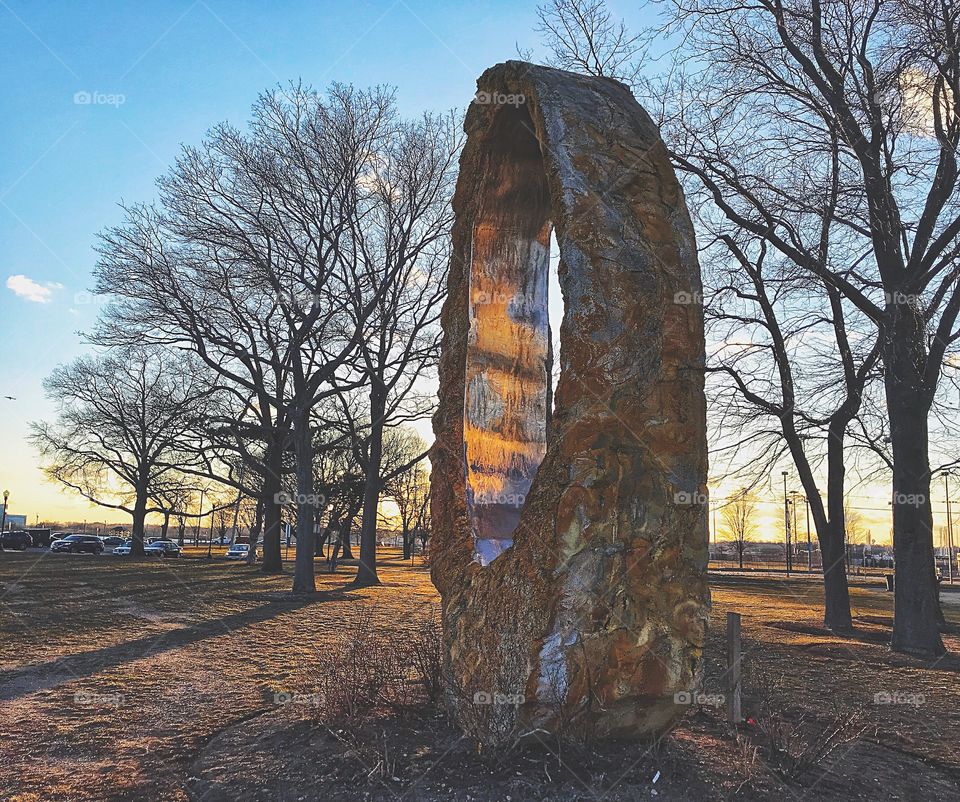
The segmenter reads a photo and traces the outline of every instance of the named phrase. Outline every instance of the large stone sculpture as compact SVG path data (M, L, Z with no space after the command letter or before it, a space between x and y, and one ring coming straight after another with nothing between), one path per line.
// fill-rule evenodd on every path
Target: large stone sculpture
M441 594L452 708L466 731L489 744L541 730L628 737L663 730L683 708L675 695L696 686L708 616L704 356L701 286L693 232L681 191L655 126L623 84L511 61L484 72L464 124L467 135L456 194L449 296L443 311L443 349L432 461L432 577ZM559 279L564 300L558 385L551 398L551 349L546 297L551 228L560 247Z

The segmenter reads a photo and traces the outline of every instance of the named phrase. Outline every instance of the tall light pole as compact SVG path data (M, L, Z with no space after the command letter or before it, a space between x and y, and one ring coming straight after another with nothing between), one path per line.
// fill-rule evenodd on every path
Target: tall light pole
M790 527L789 499L787 492L787 481L788 471L782 471L784 502L784 517L785 535L786 557L786 572L789 577L791 568L790 547L791 534Z
M790 492L791 500L791 530L792 534L791 545L791 569L794 555L794 549L796 548L797 532L797 500L801 495L798 491L794 490Z
M947 538L948 564L948 580L951 585L953 582L953 536L951 506L948 484L948 473L944 472L944 483L946 502L947 528L946 526Z
M812 548L810 526L810 514L809 499L804 494L804 498L806 510L806 528L807 544L808 566L808 573L812 573Z
M0 517L0 551L3 551L2 538L2 534L5 530L5 521L7 513L7 506L10 493L8 490L3 490L3 504L2 517Z

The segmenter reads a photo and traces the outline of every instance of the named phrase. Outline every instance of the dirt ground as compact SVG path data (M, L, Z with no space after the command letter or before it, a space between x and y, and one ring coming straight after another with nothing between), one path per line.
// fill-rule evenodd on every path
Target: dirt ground
M442 713L424 704L350 721L328 721L316 710L313 666L322 652L342 648L360 611L386 632L405 631L435 613L436 595L425 568L403 564L394 553L383 560L382 588L348 592L349 565L336 575L320 574L317 596L297 599L288 594L289 577L266 578L244 565L195 559L137 562L106 556L26 554L0 553L0 798L7 800L541 800L820 799L909 800L960 799L960 638L944 636L951 654L931 665L889 652L890 596L873 587L851 588L858 636L842 640L820 629L820 588L815 581L722 576L713 581L714 608L703 694L673 731L656 743L574 744L537 739L505 751L479 751L451 726ZM745 710L749 720L736 730L726 723L717 695L725 692L723 624L727 611L741 612L747 673ZM942 593L949 621L960 623L960 595Z

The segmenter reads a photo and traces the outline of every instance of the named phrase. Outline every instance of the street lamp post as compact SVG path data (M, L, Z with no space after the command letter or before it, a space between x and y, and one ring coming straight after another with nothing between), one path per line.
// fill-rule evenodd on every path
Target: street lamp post
M809 499L804 494L804 498L806 510L806 527L807 545L808 567L808 573L812 573L812 548L810 526L810 514Z
M2 538L2 534L5 530L5 521L7 513L7 506L10 493L8 490L3 490L3 504L2 517L0 517L0 551L3 551Z
M791 570L790 541L791 541L789 501L787 490L787 479L788 473L786 470L782 471L784 501L784 518L785 534L786 556L786 570L788 577Z
M948 484L948 473L944 472L944 483L946 502L946 510L947 524L946 528L947 538L948 564L948 582L953 585L953 534L951 505Z
M797 534L798 530L797 525L797 499L801 494L795 490L791 492L791 531L792 535L791 542L791 569L797 545L796 542L799 539Z

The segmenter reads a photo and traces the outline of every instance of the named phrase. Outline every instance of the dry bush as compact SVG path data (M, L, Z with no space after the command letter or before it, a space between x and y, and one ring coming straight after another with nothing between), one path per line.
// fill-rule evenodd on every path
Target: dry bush
M790 692L784 685L782 678L776 678L755 665L747 672L750 678L750 694L756 728L754 739L764 756L765 762L786 778L796 780L810 770L821 768L836 750L859 739L865 731L863 710L856 708L842 708L836 705L826 708L823 715L813 715L809 711L789 712L784 703Z
M362 717L379 709L394 708L405 703L408 691L401 642L397 636L379 629L373 619L372 608L364 608L349 616L342 630L346 637L340 642L317 650L316 658L307 670L307 679L315 689L320 717L325 720Z
M440 617L438 608L434 607L429 617L424 619L407 643L407 660L413 671L415 680L420 684L431 704L438 704L443 701L447 687L447 681L444 665L444 645Z

